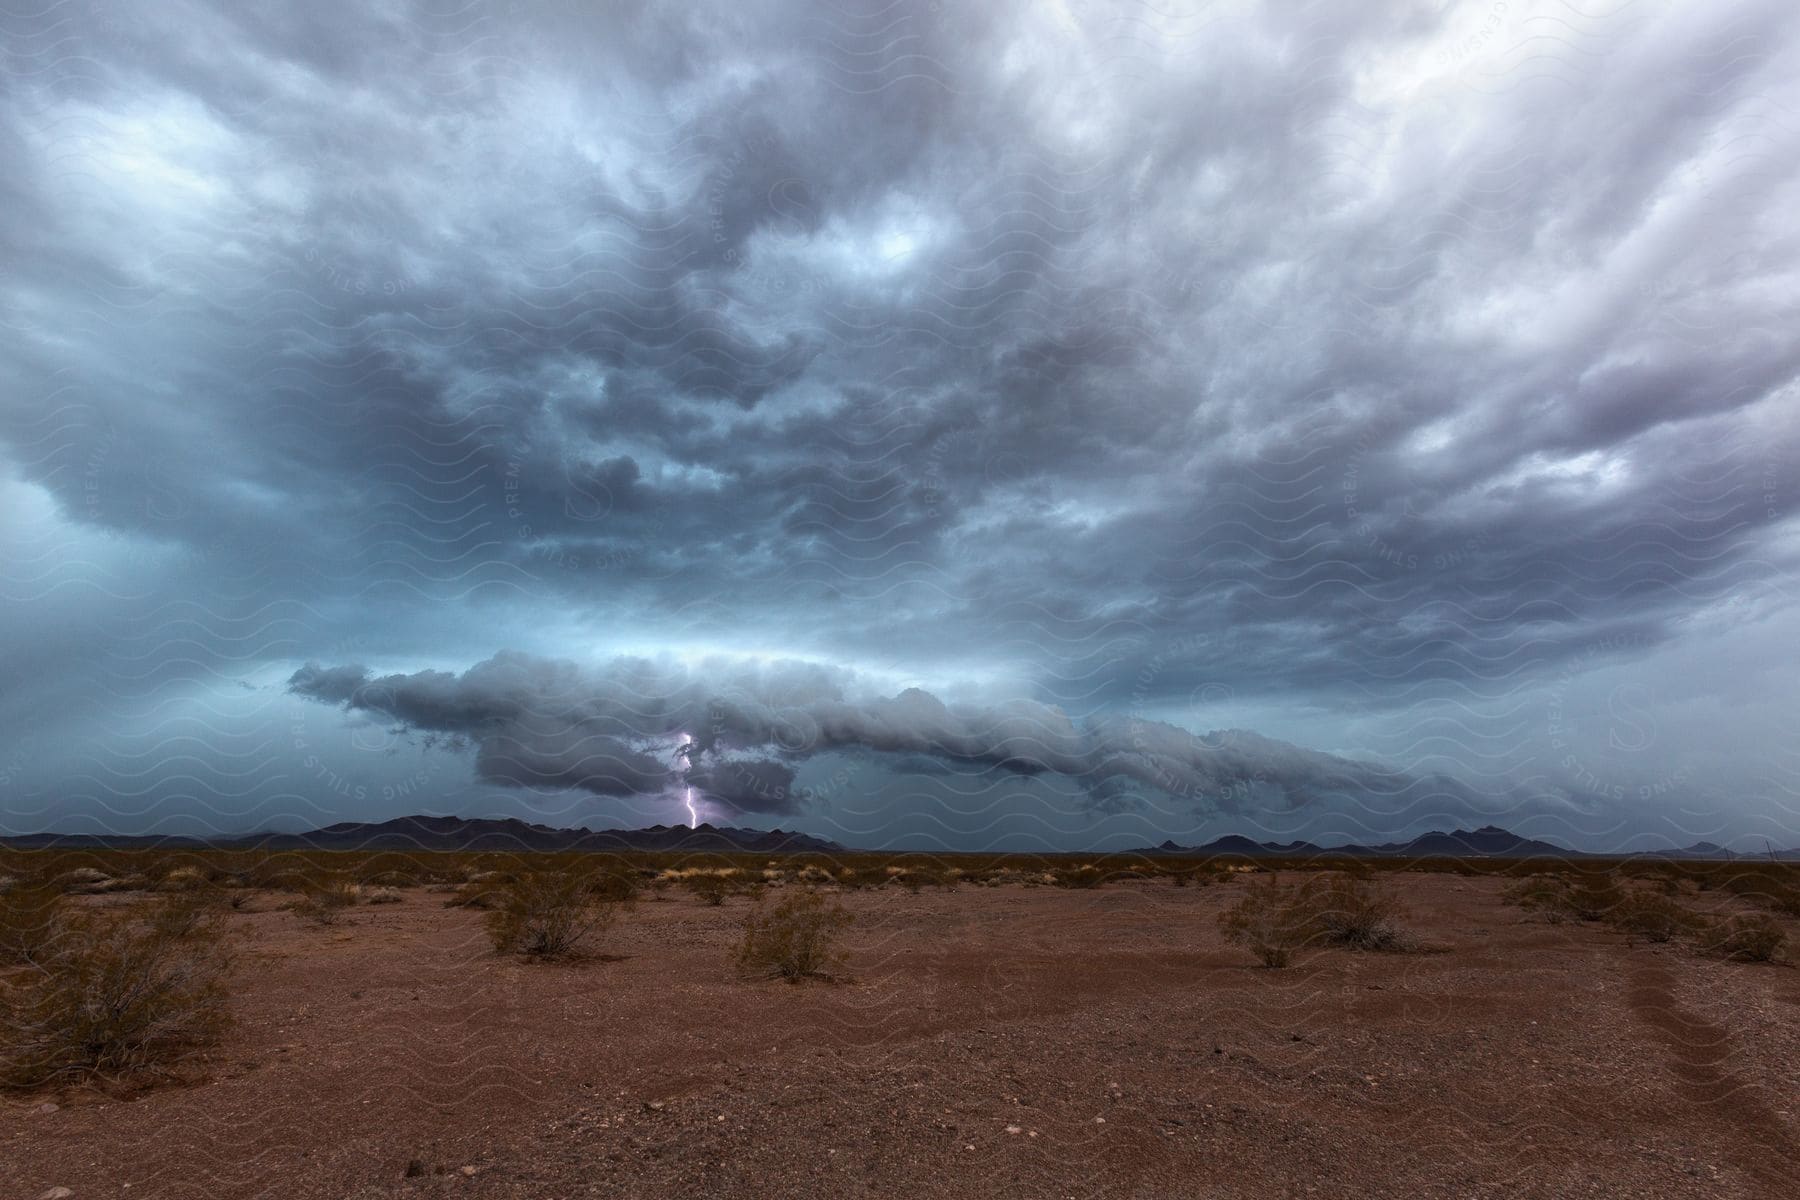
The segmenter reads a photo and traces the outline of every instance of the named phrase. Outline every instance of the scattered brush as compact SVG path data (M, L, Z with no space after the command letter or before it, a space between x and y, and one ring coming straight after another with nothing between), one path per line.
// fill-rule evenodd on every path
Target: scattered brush
M1655 943L1666 943L1685 933L1695 932L1702 924L1699 917L1678 903L1670 895L1660 892L1640 888L1627 891L1620 901L1608 911L1607 920L1617 928Z
M204 891L184 891L167 894L151 905L147 919L150 929L175 941L203 935L216 936L215 926L222 913L224 901L220 893L209 889Z
M61 890L55 887L14 885L0 895L0 970L16 966L40 964L51 951L62 928L59 918L65 904Z
M1060 887L1076 889L1089 889L1098 887L1107 881L1107 873L1092 863L1069 868L1062 868L1049 873L1046 881Z
M1312 926L1324 943L1360 950L1384 952L1405 952L1417 949L1416 941L1397 924L1401 908L1391 896L1379 889L1364 875L1337 874L1320 883L1310 880L1302 898L1311 915Z
M213 881L208 871L196 866L188 865L176 867L165 874L157 887L158 891L177 892L210 889L213 885Z
M716 872L701 872L688 877L684 882L686 887L690 891L705 904L711 906L722 906L732 890L730 882L724 875Z
M1727 916L1707 927L1702 934L1701 943L1703 949L1730 959L1749 962L1775 962L1786 942L1786 932L1777 921L1764 914Z
M1553 924L1570 919L1593 922L1606 921L1628 898L1627 892L1612 873L1601 875L1584 875L1574 879L1543 875L1529 877L1505 889L1502 894L1503 902L1542 912Z
M641 877L628 868L614 864L610 864L585 876L590 890L599 901L627 905L634 901L641 886Z
M793 984L812 977L831 979L842 967L844 958L836 943L839 931L850 924L853 917L836 902L828 903L822 895L809 890L792 892L769 909L759 899L746 919L745 936L735 959L739 973L748 978L782 978Z
M360 898L360 888L345 876L327 876L308 881L303 887L301 898L289 907L298 916L322 926L334 924L343 911L355 905Z
M445 906L489 910L496 906L497 899L508 883L510 878L497 871L471 873L470 877L454 889L451 898L445 902Z
M1566 888L1561 897L1561 905L1567 914L1581 921L1596 922L1609 920L1616 909L1626 902L1626 894L1615 874L1608 873L1603 875L1583 875Z
M1311 934L1311 913L1299 888L1282 884L1273 875L1246 888L1237 901L1219 915L1219 927L1227 941L1250 950L1267 968L1283 968L1289 965L1295 952L1307 943Z
M221 947L219 923L208 918L170 920L171 907L158 907L144 920L137 914L58 913L49 951L32 963L32 975L0 996L0 1083L23 1090L58 1083L117 1080L166 1069L194 1051L214 1042L229 1022L225 985L230 963Z
M496 886L490 896L492 907L486 918L490 936L498 953L517 953L535 959L554 959L572 956L587 938L608 928L624 901L609 898L591 877L570 871L524 872Z
M1266 967L1277 968L1288 966L1297 951L1312 944L1381 952L1410 952L1420 948L1414 938L1399 926L1400 907L1391 897L1360 877L1338 874L1285 885L1274 875L1249 884L1237 901L1221 913L1218 924L1227 941L1251 950Z

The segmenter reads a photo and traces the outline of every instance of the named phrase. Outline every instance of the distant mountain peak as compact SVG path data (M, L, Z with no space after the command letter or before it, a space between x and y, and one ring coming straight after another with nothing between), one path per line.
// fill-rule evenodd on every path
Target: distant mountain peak
M776 852L786 851L839 852L844 848L826 839L778 829L765 831L702 823L695 827L656 825L637 830L551 827L511 817L495 818L413 815L376 822L340 822L308 833L259 835L215 843L279 848L524 851L619 850L733 851Z
M1325 847L1303 840L1284 843L1258 841L1242 835L1224 835L1198 847L1181 847L1170 841L1137 854L1234 855L1256 857L1363 856L1402 857L1513 857L1568 856L1578 853L1545 842L1522 838L1503 828L1492 824L1472 830L1430 831L1406 841L1369 845L1353 844Z

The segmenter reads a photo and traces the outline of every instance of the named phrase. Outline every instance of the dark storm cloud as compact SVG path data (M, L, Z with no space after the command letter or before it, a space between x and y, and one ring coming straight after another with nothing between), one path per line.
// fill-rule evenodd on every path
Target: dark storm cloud
M1613 756L1563 746L1564 674L1675 660L1718 639L1774 647L1791 590L1799 465L1791 212L1794 13L1775 1L1596 14L1521 5L1212 6L893 4L391 6L269 13L196 2L8 15L0 103L1 452L17 518L7 593L27 607L0 642L17 676L61 681L0 710L47 735L96 745L87 799L217 814L313 801L286 743L233 725L282 719L216 696L246 676L274 691L298 661L469 664L512 645L555 656L669 644L871 666L947 688L964 675L1013 693L983 710L1026 723L1043 763L946 722L917 746L882 730L932 725L895 695L857 709L841 742L1083 779L1088 804L1129 809L1150 761L1204 792L1288 751L1166 745L1117 753L1118 722L1240 724L1239 710L1321 737L1307 713L1339 713L1333 747L1379 753L1452 816L1486 803L1628 825L1640 787L1687 804L1700 778L1765 814L1800 786L1754 722L1735 735L1739 765L1692 761L1672 678L1641 666L1664 719L1652 748ZM631 744L645 728L464 727L446 706L469 676L444 672L361 708L411 727L482 736L478 774L501 785L633 796L668 773ZM698 783L737 811L781 812L795 791L776 758ZM143 765L173 736L233 745L171 785ZM1295 759L1289 792L1390 787ZM738 748L769 744L760 708L727 721ZM372 684L347 675L305 682L319 699ZM179 733L132 716L181 711Z
M1419 777L1234 730L1199 736L1162 721L1109 719L1077 724L1057 708L1022 700L997 707L952 707L917 687L886 697L869 693L851 678L807 664L783 663L761 669L717 661L695 668L623 658L596 669L508 653L455 676L439 671L372 677L362 668L305 665L287 683L296 695L382 716L424 732L466 735L478 743L476 771L484 780L509 786L578 788L601 795L695 787L734 811L795 812L794 761L855 749L1019 776L1060 775L1077 782L1099 808L1117 809L1131 792L1155 793L1214 811L1234 812L1252 802L1293 809L1326 797L1390 798L1435 793L1458 807L1475 808L1479 799L1454 779ZM660 764L671 755L679 760L674 770ZM662 759L646 752L660 743Z

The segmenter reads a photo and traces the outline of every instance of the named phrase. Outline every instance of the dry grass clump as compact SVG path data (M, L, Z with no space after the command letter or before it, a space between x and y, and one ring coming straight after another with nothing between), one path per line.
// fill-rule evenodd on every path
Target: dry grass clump
M1800 916L1800 871L1791 863L1736 861L1728 864L1716 864L1713 871L1698 881L1703 889L1717 888L1789 916Z
M509 877L497 871L472 872L467 879L454 889L453 895L445 903L445 907L463 907L487 910L495 907L499 895L509 881Z
M54 882L67 894L101 894L125 889L131 885L114 878L97 868L89 866L81 866L70 869L58 876Z
M423 880L419 874L402 870L386 869L371 871L365 869L357 873L356 882L364 887L394 890L423 886Z
M379 905L399 903L403 900L402 894L397 888L389 886L378 886L371 889L365 894L363 902L369 905Z
M222 946L217 911L174 897L145 914L56 913L47 951L30 964L30 975L0 995L0 1084L23 1090L58 1083L123 1079L167 1069L195 1050L213 1043L230 1022L225 986L230 964Z
M1695 932L1702 924L1700 918L1666 894L1642 888L1627 890L1620 901L1608 911L1607 920L1620 929L1655 943L1666 943L1685 933Z
M691 875L684 880L684 886L705 904L712 906L722 906L733 889L730 880L721 872L704 871Z
M343 911L355 905L360 899L360 889L348 876L331 875L316 877L303 883L301 897L289 907L296 915L321 926L334 924Z
M1076 889L1088 889L1098 887L1107 881L1107 873L1094 864L1088 863L1073 867L1059 869L1049 873L1047 881L1061 887Z
M1364 879L1341 874L1307 879L1297 884L1282 884L1276 876L1250 883L1238 900L1220 914L1219 926L1227 941L1251 950L1266 967L1279 968L1289 965L1295 952L1309 945L1330 945L1369 951L1404 952L1418 949L1416 941L1398 925L1399 905L1389 896Z
M1628 901L1631 896L1611 872L1602 875L1586 874L1573 879L1545 875L1531 876L1505 889L1501 895L1504 902L1543 912L1553 924L1569 919L1594 922L1611 920L1618 909Z
M1501 902L1531 910L1542 911L1559 921L1562 917L1561 898L1567 888L1566 882L1548 875L1533 875L1509 885L1501 892Z
M840 905L810 890L791 892L770 909L759 899L746 919L745 936L735 959L740 975L753 978L781 978L793 983L814 977L829 979L842 968L843 956L837 945L838 932L852 922L852 916Z
M1173 886L1184 887L1190 886L1207 887L1215 884L1229 882L1234 876L1230 871L1205 866L1189 869L1175 869L1168 872Z
M1728 916L1708 926L1702 933L1701 944L1704 950L1735 960L1751 962L1776 962L1786 941L1786 932L1777 921L1764 914Z
M1567 914L1583 921L1608 921L1628 897L1617 877L1609 873L1602 875L1584 874L1567 887L1561 898L1561 904Z
M1273 876L1247 887L1237 901L1220 914L1219 926L1227 942L1245 947L1255 954L1266 968L1288 967L1294 953L1308 942L1311 931L1311 913L1300 888L1282 884Z
M1397 924L1402 911L1396 900L1361 876L1333 875L1322 881L1309 881L1307 900L1312 912L1313 927L1325 943L1354 949L1383 952L1406 952L1417 948L1415 940Z
M641 887L642 877L625 865L610 862L600 869L585 874L589 889L600 901L618 904L629 904L634 901Z
M487 899L492 908L486 918L491 939L498 953L518 953L534 959L554 959L572 956L586 939L610 925L624 901L610 897L594 877L571 871L522 872L494 886Z
M209 887L205 890L177 892L165 895L149 905L147 920L151 929L168 937L179 940L195 936L206 931L218 921L225 905L223 894Z
M59 918L64 902L62 892L55 887L15 885L0 893L0 969L40 963L50 952L62 927Z
M1591 874L1573 879L1535 875L1505 890L1503 900L1545 913L1552 922L1566 920L1601 921L1658 945L1692 935L1702 951L1744 961L1774 961L1787 937L1779 922L1762 914L1731 916L1710 923L1700 914L1685 907L1677 898L1689 891L1677 880L1648 885L1630 885L1611 873L1600 875ZM1765 893L1753 897L1766 902ZM1707 890L1703 883L1693 890Z
M200 867L192 865L177 866L165 874L157 886L157 890L173 892L201 890L213 887L213 880L209 872Z

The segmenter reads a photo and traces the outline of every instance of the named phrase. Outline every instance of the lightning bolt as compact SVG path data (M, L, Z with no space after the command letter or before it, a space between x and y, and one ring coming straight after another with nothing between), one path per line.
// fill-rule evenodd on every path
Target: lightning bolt
M699 821L695 801L695 789L690 785L684 785L684 802L690 817L689 828L697 828ZM676 761L686 765L687 761L687 747L691 745L693 740L690 734L682 732L676 751Z

